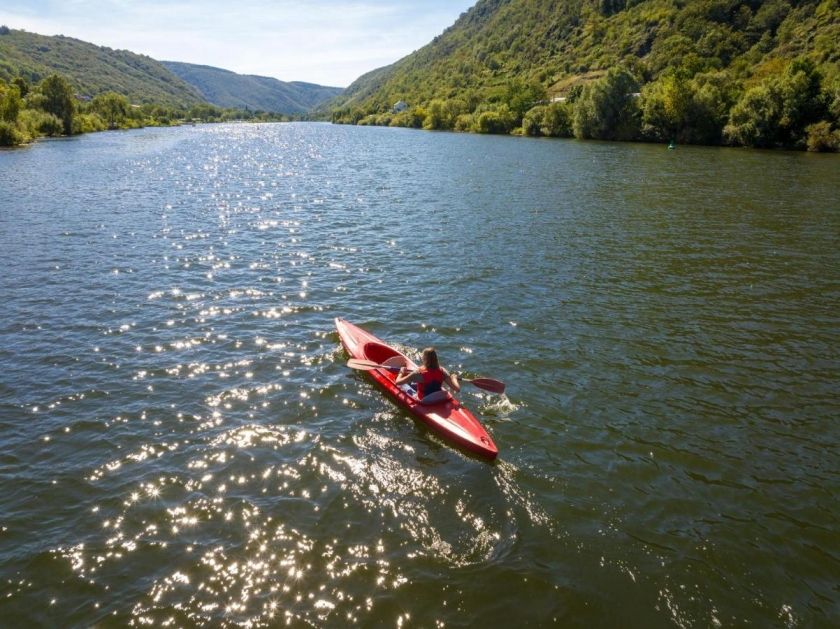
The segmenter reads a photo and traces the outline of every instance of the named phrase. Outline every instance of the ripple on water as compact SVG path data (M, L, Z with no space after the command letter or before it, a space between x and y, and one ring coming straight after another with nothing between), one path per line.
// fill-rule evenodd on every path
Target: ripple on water
M91 135L0 154L0 264L0 429L2 433L0 516L0 614L8 624L296 626L614 625L617 608L630 626L822 625L836 614L837 412L836 162L831 157L693 148L667 152L655 146L539 141L314 125L223 125ZM464 387L464 403L481 415L501 448L500 460L489 466L450 447L381 396L363 375L349 371L332 323L335 316L349 317L415 357L418 348L435 344L449 368L506 380L509 398Z

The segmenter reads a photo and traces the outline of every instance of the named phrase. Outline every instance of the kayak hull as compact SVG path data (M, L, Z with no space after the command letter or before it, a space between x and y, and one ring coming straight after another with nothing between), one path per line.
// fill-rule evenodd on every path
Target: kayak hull
M498 453L498 449L490 436L475 416L454 397L430 404L424 404L395 384L396 373L392 370L379 368L367 372L377 385L396 403L448 441L482 457L488 459L495 459ZM396 365L404 364L411 369L416 368L416 364L403 354L366 331L343 319L336 317L335 324L343 346L352 358Z

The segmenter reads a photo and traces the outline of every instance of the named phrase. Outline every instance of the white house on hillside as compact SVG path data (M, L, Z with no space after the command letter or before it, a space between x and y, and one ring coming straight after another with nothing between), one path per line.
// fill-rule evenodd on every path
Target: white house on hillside
M404 111L408 108L408 104L404 101L400 100L394 104L393 107L393 113L399 113Z

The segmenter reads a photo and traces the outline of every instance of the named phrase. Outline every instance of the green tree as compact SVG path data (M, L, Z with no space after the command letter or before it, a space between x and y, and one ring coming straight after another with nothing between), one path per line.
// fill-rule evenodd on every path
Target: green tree
M546 105L538 105L528 111L523 118L522 123L522 130L524 135L531 136L538 136L542 135L541 129L546 109Z
M40 105L43 110L56 116L62 121L64 135L71 135L73 126L73 116L76 110L74 97L72 89L65 78L57 74L52 74L41 82L39 89L42 98Z
M17 76L12 80L12 84L18 87L21 97L24 98L27 96L30 90L30 86L28 82L21 76Z
M452 128L455 120L451 120L446 109L445 102L441 99L434 99L428 104L426 116L422 127L429 130L448 130Z
M775 145L779 138L779 120L781 116L781 95L776 82L766 82L747 91L730 112L729 122L724 129L724 134L729 142L746 146L757 147L770 147Z
M109 92L97 96L93 99L90 105L90 110L101 118L107 125L109 129L116 129L124 122L129 113L130 107L126 97L114 92Z
M0 120L13 124L17 121L22 105L22 101L18 87L13 84L0 91Z
M571 105L561 102L553 102L546 107L541 124L540 131L542 135L550 137L572 137L572 112Z
M634 76L622 68L613 68L601 79L586 86L574 106L573 128L575 137L608 140L629 140L637 137L640 131L640 117L635 95L639 85Z
M781 99L781 116L779 124L782 135L782 140L785 144L792 145L802 144L806 135L805 127L817 122L827 114L827 106L821 88L821 77L812 60L805 58L799 58L790 63L779 83L779 88Z
M830 114L826 96L821 89L821 78L812 61L805 59L796 59L789 64L782 75L770 77L757 86L747 91L731 111L725 133L728 140L733 143L758 147L789 146L805 148L808 135L807 128Z
M528 110L546 99L546 90L541 84L535 81L524 81L520 79L513 79L507 83L504 100L509 109L515 117L517 122L521 121Z
M660 140L675 140L684 141L682 134L683 129L688 125L692 107L693 93L688 81L683 74L672 71L663 75L656 81L649 83L642 88L641 97L642 127L645 135Z

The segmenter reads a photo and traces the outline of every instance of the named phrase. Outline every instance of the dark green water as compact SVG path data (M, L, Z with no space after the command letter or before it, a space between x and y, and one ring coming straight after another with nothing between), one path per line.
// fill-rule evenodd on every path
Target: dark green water
M256 626L579 627L836 626L840 621L840 426L840 157L775 152L529 140L308 124L209 127L98 134L0 154L0 624L4 626ZM462 399L486 424L501 452L492 465L454 451L383 398L362 375L347 371L332 320L343 316L411 352L434 343L446 365L506 381L507 399L465 389Z

